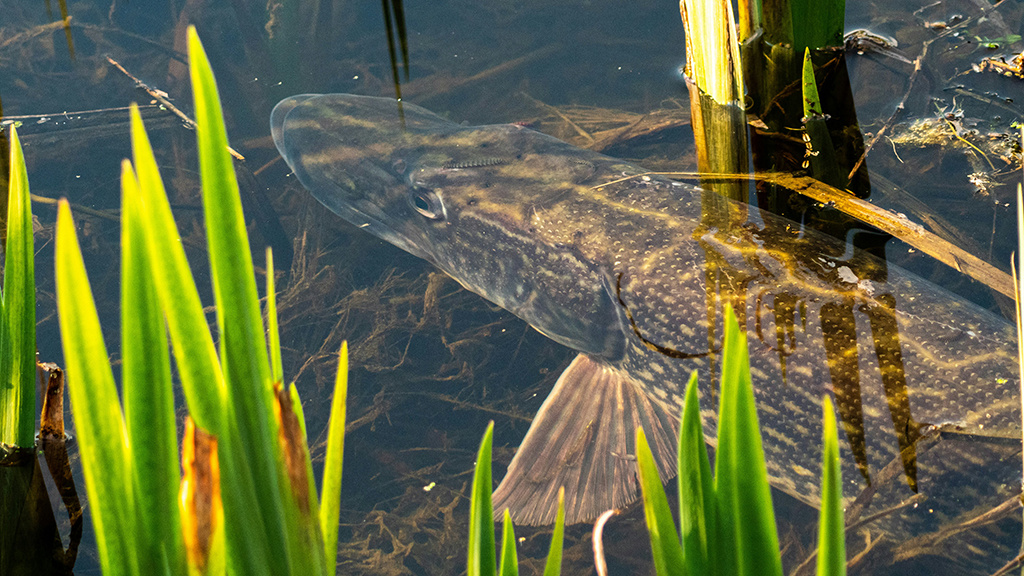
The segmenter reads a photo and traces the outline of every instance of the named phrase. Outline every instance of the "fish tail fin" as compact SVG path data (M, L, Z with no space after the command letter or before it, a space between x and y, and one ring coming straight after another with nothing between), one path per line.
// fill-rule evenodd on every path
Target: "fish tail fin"
M555 521L559 487L565 487L565 513L566 525L592 520L608 509L624 507L638 499L638 484L636 475L635 436L637 427L643 426L664 481L675 475L678 420L665 406L642 391L642 387L621 370L580 354L561 375L552 391L540 409L493 497L495 515L501 515L507 508L517 524L540 525Z

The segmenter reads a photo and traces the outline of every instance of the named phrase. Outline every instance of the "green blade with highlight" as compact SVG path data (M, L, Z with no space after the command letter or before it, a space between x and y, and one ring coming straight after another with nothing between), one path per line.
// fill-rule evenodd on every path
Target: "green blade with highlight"
M495 541L492 500L491 452L494 424L492 420L488 426L479 448L472 487L467 564L467 576L492 576L496 572Z
M68 204L62 199L58 209L55 257L55 280L61 334L68 377L68 390L75 421L77 437L96 536L100 563L107 576L140 574L136 553L137 520L125 425L97 314Z
M655 571L660 576L681 576L685 574L683 552L675 525L655 462L643 429L638 427L636 433L636 453L639 479L642 491L645 517L650 539Z
M718 443L716 454L715 487L719 521L718 543L723 554L716 555L720 562L719 569L725 573L743 576L782 576L782 568L767 473L754 400L745 332L741 331L731 306L726 306Z
M714 544L713 539L717 531L717 516L715 504L714 483L704 436L698 394L697 375L694 371L687 386L679 442L678 465L679 474L678 478L681 536L686 569L689 574L715 574Z
M185 569L184 545L177 501L180 483L176 421L166 329L150 270L159 265L150 261L142 228L139 186L130 162L122 162L122 322L122 380L125 420L138 502L145 546L152 552L140 556L140 562L148 564L147 572L153 573L165 565L174 573L183 573Z
M513 522L512 521L508 509L505 509L503 515L503 531L499 573L500 576L518 576L518 563Z
M557 513L548 555L545 563L544 576L559 576L561 567L563 550L564 534L564 487L560 487L558 498L558 509Z
M34 447L35 419L36 415L35 392L36 371L34 255L32 218L26 164L17 131L12 125L10 135L10 168L6 242L3 274L2 315L0 330L0 443L26 448Z
M283 470L274 417L274 401L265 334L259 307L254 274L234 170L227 152L227 140L218 94L210 65L193 26L188 29L188 49L196 118L196 129L211 273L220 332L220 356L230 403L229 409L233 447L232 458L237 458L232 469L238 481L245 484L244 490L224 491L225 517L229 554L234 544L250 549L261 544L247 541L242 534L246 522L251 524L254 512L262 524L262 550L268 560L264 569L277 574L302 565L308 558L297 549L300 529L294 524L298 511L283 509L295 500L282 491L288 489Z
M842 500L842 482L837 431L836 417L831 398L826 396L823 401L823 464L821 508L819 526L819 545L817 557L817 576L846 576L846 564L844 515Z
M266 250L266 300L267 334L268 350L271 363L271 382L283 383L283 371L280 346L280 342L276 298L274 263L272 249L268 246Z
M324 542L327 565L334 566L337 555L337 544L339 524L346 414L348 359L347 342L343 342L341 347L332 402L331 412L328 427L327 449L322 482L320 512L320 524Z
M186 258L152 149L137 107L133 105L130 112L133 161L139 184L142 227L150 262L160 262L152 271L155 286L167 321L168 332L173 345L180 382L189 406L190 413L198 427L220 436L226 399L225 386L217 355L192 273Z

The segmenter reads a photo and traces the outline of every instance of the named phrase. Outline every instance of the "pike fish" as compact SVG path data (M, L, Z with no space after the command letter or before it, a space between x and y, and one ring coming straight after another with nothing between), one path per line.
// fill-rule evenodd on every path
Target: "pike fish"
M393 100L345 94L293 96L276 105L271 120L274 143L303 186L329 209L355 225L435 265L467 288L523 319L551 340L579 351L541 407L494 496L495 510L509 509L517 523L542 524L554 520L558 488L565 486L567 522L581 522L637 499L633 434L643 425L665 479L674 474L675 442L685 385L693 370L699 372L701 405L709 443L716 437L716 383L724 303L731 303L747 333L754 386L770 480L775 487L816 507L819 501L822 396L833 395L841 423L844 488L850 515L898 517L907 537L928 533L947 534L935 546L964 531L942 532L1020 494L1020 400L1013 329L1007 321L928 282L826 236L774 215L711 195L695 186L648 173L641 167L577 147L518 125L464 126L406 102L402 119ZM992 524L991 514L969 525Z

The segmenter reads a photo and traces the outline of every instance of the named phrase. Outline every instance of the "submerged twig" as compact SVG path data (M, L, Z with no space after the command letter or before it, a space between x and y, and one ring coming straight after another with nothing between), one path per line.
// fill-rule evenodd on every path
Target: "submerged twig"
M543 109L550 111L563 121L579 135L588 141L592 143L595 139L592 135L566 116L556 107L538 100L530 96L524 92L519 92L520 95L528 100L533 104Z
M991 576L1004 576L1009 573L1016 568L1020 566L1024 560L1024 553L1023 551L1001 568L992 574Z
M923 63L931 42L925 42L921 52L913 62L914 68L910 75L908 86L899 103L890 116L865 146L863 151L847 176L847 181L851 181L866 159L867 156L873 147L895 122L900 114L905 110L906 103L915 86L917 80L923 68Z
M106 56L107 61L135 82L137 87L143 89L161 105L174 114L185 123L187 127L193 130L196 128L196 122L185 114L168 100L166 92L153 88L132 74L118 62L109 56ZM227 148L230 154L238 160L245 161L245 157L229 146Z
M120 222L120 218L118 214L91 208L83 205L75 204L70 204L76 213L82 213L115 222ZM59 200L34 194L29 194L32 202L54 206L58 205Z
M44 114L8 115L2 115L2 122L5 124L15 121L19 121L23 122L29 120L44 121L47 119L58 117L74 117L92 114L96 114L118 112L128 112L131 106L123 106L121 107L115 107L95 109L79 111L64 111L56 113ZM139 106L139 110L157 108L156 104Z

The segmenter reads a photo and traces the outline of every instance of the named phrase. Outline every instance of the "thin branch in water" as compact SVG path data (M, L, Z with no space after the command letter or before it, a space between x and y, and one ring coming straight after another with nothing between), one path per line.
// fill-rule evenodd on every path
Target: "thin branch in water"
M137 87L143 89L161 105L174 114L190 129L196 130L196 123L168 100L168 94L164 91L153 88L141 80L130 73L126 68L109 56L106 56L107 61L135 82ZM238 160L245 161L245 157L229 146L227 148L230 154Z

